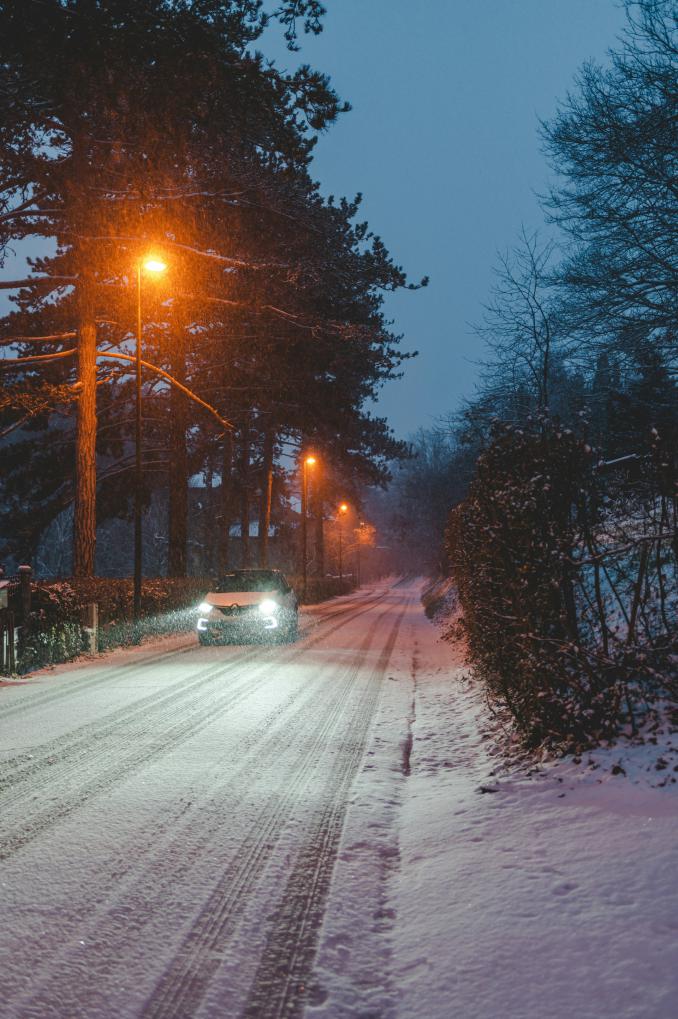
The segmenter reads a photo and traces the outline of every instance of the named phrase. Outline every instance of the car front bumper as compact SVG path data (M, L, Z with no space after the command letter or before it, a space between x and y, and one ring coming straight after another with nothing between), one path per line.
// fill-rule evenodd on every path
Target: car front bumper
M265 615L257 611L232 615L217 614L213 612L208 615L199 617L196 626L198 633L209 639L221 640L231 637L253 638L267 634L272 635L281 628L281 616Z

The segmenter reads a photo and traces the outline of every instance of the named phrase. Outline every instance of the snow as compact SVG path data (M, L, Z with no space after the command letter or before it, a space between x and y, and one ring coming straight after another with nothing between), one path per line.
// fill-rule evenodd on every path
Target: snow
M421 581L364 590L303 611L300 644L281 648L200 648L185 633L36 673L1 690L4 734L0 766L12 764L22 786L1 788L0 834L7 828L0 891L7 923L0 925L0 1017L91 1019L138 1016L166 976L174 998L168 1016L181 1014L177 989L204 979L205 987L181 1015L243 1016L252 986L266 992L265 954L295 949L300 967L316 953L308 977L277 1014L329 1019L673 1019L678 1013L678 739L668 720L647 728L643 735L575 758L528 758L512 739L506 719L489 711L458 644L446 643L420 605ZM320 914L316 939L295 941L284 922L289 889ZM320 856L315 899L302 866L315 839L325 837L326 817L342 820L334 858ZM380 694L373 714L371 692L377 682Z
M412 612L391 661L392 681L385 690L364 769L354 788L319 950L317 967L318 1003L308 1016L347 1017L363 1014L398 1019L499 1019L674 1019L678 1012L678 805L678 739L667 724L639 741L601 748L581 759L530 761L516 752L504 720L490 714L464 660L463 649L441 641L440 631L419 612Z

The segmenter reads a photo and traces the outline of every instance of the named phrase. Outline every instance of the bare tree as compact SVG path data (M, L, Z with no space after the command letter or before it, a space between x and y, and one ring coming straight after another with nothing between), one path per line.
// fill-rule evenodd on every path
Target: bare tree
M517 398L521 405L531 404L530 409L545 411L549 405L554 358L561 335L558 327L551 268L556 246L551 242L542 245L537 234L529 234L523 227L517 247L499 256L491 298L485 309L483 322L475 329L488 345L491 355L485 364L486 372L484 385L502 397L505 405L508 397Z

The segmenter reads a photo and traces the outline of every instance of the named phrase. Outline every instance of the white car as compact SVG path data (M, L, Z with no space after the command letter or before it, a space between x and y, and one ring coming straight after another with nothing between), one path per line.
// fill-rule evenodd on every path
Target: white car
M272 639L295 640L297 636L298 606L296 595L281 571L264 569L242 569L223 575L198 607L197 631L200 644L224 643L232 639L239 641L247 639L259 641Z

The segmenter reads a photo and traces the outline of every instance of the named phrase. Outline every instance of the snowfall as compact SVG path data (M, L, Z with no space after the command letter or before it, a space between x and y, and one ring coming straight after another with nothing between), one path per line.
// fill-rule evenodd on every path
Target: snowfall
M624 741L575 758L521 758L505 721L489 710L466 662L463 646L442 640L442 630L419 612L411 615L395 650L370 749L353 792L316 965L323 1001L307 1015L412 1019L677 1019L678 1003L678 731L661 725L634 742ZM380 976L373 963L381 953ZM374 888L381 888L379 903L374 901Z

